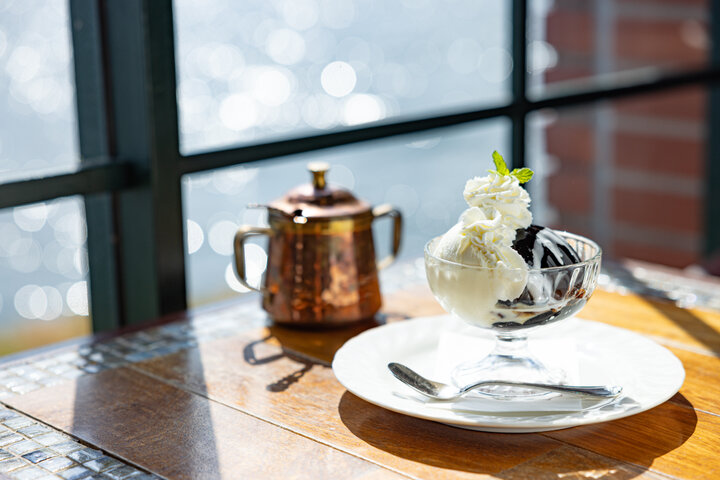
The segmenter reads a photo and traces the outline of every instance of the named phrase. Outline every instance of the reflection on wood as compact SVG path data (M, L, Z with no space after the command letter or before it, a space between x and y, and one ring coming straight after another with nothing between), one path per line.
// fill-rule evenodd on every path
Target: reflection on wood
M633 416L611 422L549 433L548 436L608 456L640 465L652 465L654 469L676 477L716 479L720 474L720 465L717 461L717 451L716 446L720 444L720 420L718 416L697 411L672 402L667 402L652 410Z
M498 474L496 476L504 480L525 480L529 479L538 480L543 479L584 478L592 479L609 478L616 480L645 479L662 480L666 477L623 462L607 458L576 447L565 445L551 451Z
M126 368L120 368L90 376L18 398L13 406L95 445L106 445L108 452L145 467L154 473L173 479L226 478L362 478L376 474L377 466L307 439L199 396L171 386ZM395 474L385 470L382 478L395 478Z
M620 295L597 290L585 308L579 315L583 318L603 322L649 335L661 343L682 346L705 353L720 354L720 313L695 309L683 309L668 301L648 299L635 295Z

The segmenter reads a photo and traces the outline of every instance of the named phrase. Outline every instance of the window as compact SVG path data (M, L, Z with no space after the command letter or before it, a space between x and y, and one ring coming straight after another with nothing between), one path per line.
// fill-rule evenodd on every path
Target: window
M242 204L270 199L303 179L302 165L307 158L332 158L337 182L346 182L371 201L397 200L410 214L407 247L415 246L444 220L429 226L423 197L412 203L414 181L394 181L367 188L377 158L398 177L416 166L437 168L436 159L453 158L441 168L451 170L454 182L477 171L469 162L483 158L483 149L504 148L515 166L531 163L549 183L536 182L536 214L546 221L597 232L602 218L613 228L607 243L619 254L649 249L633 240L658 228L638 210L614 211L625 202L654 204L653 190L662 190L676 167L642 145L642 135L662 135L636 129L632 119L646 118L645 128L679 125L662 110L678 107L681 118L699 98L708 98L710 128L720 124L716 86L720 71L711 59L711 12L703 1L693 1L690 9L681 0L539 1L478 2L466 0L395 2L390 7L381 2L304 0L291 2L209 2L130 0L122 2L70 2L80 155L68 156L78 169L41 178L4 180L0 187L0 209L82 194L86 216L90 295L94 329L143 321L187 306L188 295L193 304L232 294L232 282L225 282L228 248L216 242L239 223L258 221ZM686 262L708 255L720 247L720 229L710 219L720 216L718 190L706 188L704 196L694 194L695 189L720 181L720 162L712 161L674 186L697 207L692 225L667 241L688 244ZM718 156L718 142L700 130L693 135L694 163ZM592 198L565 205L552 184L558 182ZM626 196L627 171L642 179L646 197ZM659 46L664 55L651 51L643 39L657 31L674 48ZM213 277L217 290L207 290L199 279ZM687 139L672 137L673 147L681 151ZM620 120L621 129L607 129L606 119ZM7 31L0 36L0 53L7 42ZM597 203L610 191L613 203ZM438 18L452 28L436 28ZM635 154L620 159L617 150ZM650 261L665 256L659 249Z

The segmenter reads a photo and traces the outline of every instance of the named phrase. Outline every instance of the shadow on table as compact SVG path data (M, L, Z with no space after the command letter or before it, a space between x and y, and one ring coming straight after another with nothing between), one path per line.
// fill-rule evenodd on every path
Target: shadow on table
M262 356L257 353L258 348L272 341L275 337L272 334L260 339L247 343L243 349L243 357L245 362L250 365L255 366L265 365L282 359L287 358L301 365L299 369L267 385L266 390L270 392L282 392L288 389L292 385L300 381L303 376L313 368L318 362L297 354L284 348L281 349L280 353L273 353L269 355Z
M279 342L284 351L296 353L318 359L330 365L336 351L349 339L367 330L383 324L383 317L379 317L351 324L346 326L315 328L272 325L268 327L271 335Z
M395 456L445 469L493 475L502 479L576 476L585 478L593 469L600 479L605 471L615 479L635 478L650 467L655 459L681 446L694 432L698 420L692 407L681 394L673 398L673 404L681 403L680 408L673 405L663 411L650 411L616 421L539 434L505 434L470 431L396 413L371 404L346 391L339 404L339 414L346 427L360 439Z
M720 333L704 321L689 310L678 306L668 301L662 301L646 298L642 298L646 303L685 331L689 335L717 356L720 356Z
M667 292L654 287L647 281L634 274L633 270L622 264L611 263L612 275L620 280L621 284L627 287L632 291L640 294L645 303L670 320L683 330L690 336L710 350L716 355L720 357L720 333L691 311L675 304L673 299L669 297Z
M120 458L142 466L155 473L171 478L220 478L221 472L220 460L215 438L217 422L213 417L210 404L202 375L202 367L195 370L200 376L196 384L200 386L199 396L191 395L182 389L174 387L158 379L135 373L132 367L126 366L79 378L75 385L72 433ZM202 365L202 358L197 347L183 351L188 365Z
M267 385L266 390L272 392L281 392L286 390L292 385L298 382L315 365L329 366L336 352L346 341L364 331L379 325L382 319L367 320L344 327L326 328L295 328L287 326L273 325L268 326L269 336L247 343L243 349L243 358L246 363L253 366L265 365L286 358L299 364L298 369ZM266 348L268 344L279 343L280 351Z

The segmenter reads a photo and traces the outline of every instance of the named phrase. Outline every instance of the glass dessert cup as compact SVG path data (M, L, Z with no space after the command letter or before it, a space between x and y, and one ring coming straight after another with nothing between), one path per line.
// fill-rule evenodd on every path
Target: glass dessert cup
M549 368L528 349L528 335L543 327L573 316L582 309L595 289L600 270L601 248L594 242L581 236L563 232L556 232L576 250L581 262L562 266L527 270L466 265L442 259L432 254L440 237L434 238L425 246L425 263L428 282L435 297L447 312L474 326L490 330L495 336L494 349L486 357L458 365L452 372L452 380L459 388L487 379L560 384L566 383L565 371ZM483 394L507 400L555 396L544 391L508 386L492 386L481 389ZM508 293L522 288L522 294L511 300L504 300Z

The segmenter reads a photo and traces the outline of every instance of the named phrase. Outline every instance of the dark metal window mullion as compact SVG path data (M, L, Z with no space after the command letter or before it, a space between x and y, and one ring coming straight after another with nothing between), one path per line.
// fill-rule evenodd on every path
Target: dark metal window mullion
M140 323L158 316L186 308L186 295L180 178L177 167L179 155L172 0L124 0L104 2L105 36L114 127L115 154L118 158L132 162L140 181L140 186L117 194L117 218L122 274L122 286L126 324Z
M526 40L527 30L527 0L513 0L512 10L511 42L513 67L511 81L512 81L513 109L510 116L512 122L511 139L511 154L513 167L523 168L526 163L525 149L526 133L526 116L529 110L527 95L527 44Z
M81 168L71 172L36 178L29 178L0 184L0 209L51 200L58 198L75 195L87 195L124 189L129 187L131 183L130 173L127 165L117 162L110 162L105 157L96 159L83 159Z
M89 238L91 296L94 324L98 329L143 322L160 315L186 308L184 253L180 183L172 5L172 0L129 0L117 1L71 0L78 97L78 122L83 156L100 151L107 151L115 161L130 164L133 172L132 186L117 193L86 197Z
M72 33L79 144L82 164L86 164L89 158L100 156L110 157L111 153L108 110L109 106L106 97L103 43L100 4L93 0L70 0L70 27ZM89 266L89 289L90 310L94 332L116 328L121 325L122 309L119 263L114 210L114 194L108 191L85 195L84 201L87 230L87 243Z
M150 158L152 167L150 181L154 195L153 201L155 213L153 237L154 241L160 311L166 313L187 309L183 203L181 183L177 94L173 4L173 0L147 0L143 2L146 49L145 64L149 86L148 102L150 125Z
M705 210L704 214L705 242L703 246L704 254L709 255L715 255L715 262L720 256L720 85L715 83L709 85L709 111L707 115L708 121L706 133L707 143L705 181ZM720 2L714 0L711 4L711 63L714 68L720 67Z

